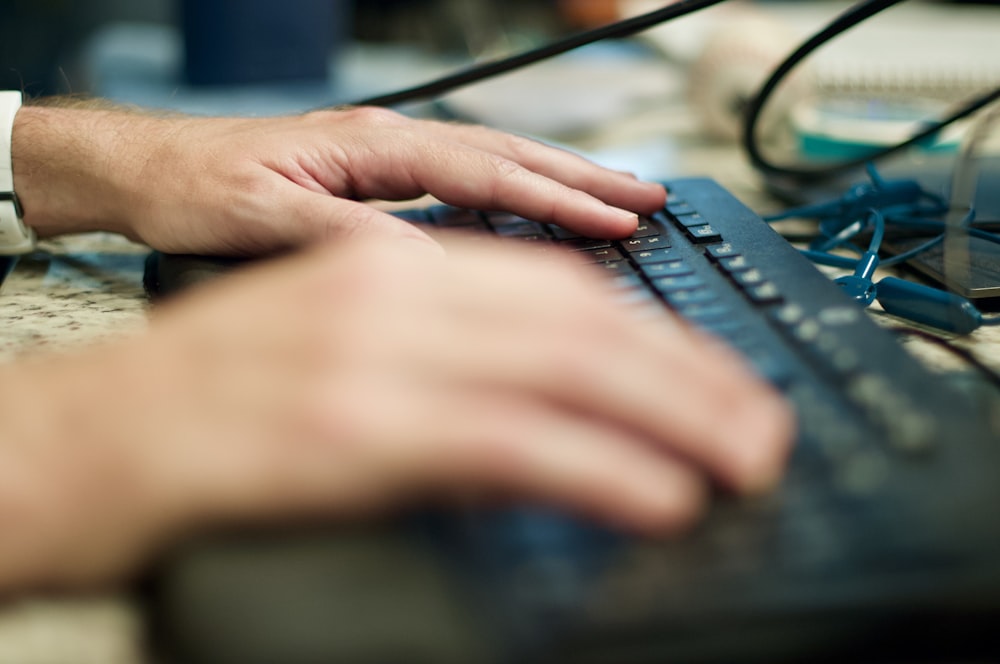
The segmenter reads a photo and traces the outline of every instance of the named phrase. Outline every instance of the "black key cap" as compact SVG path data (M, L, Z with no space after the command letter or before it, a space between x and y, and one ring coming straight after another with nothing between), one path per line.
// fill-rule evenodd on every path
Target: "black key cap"
M678 218L678 223L685 228L689 228L709 224L700 214L693 214L691 215Z
M506 218L501 218L489 217L488 219L497 234L506 237L513 237L531 235L544 235L545 231L543 225L537 222L526 220L512 215Z
M611 241L591 238L580 238L578 239L571 239L560 242L561 246L576 251L593 249L598 248L607 248L612 246Z
M727 272L737 272L747 270L752 268L752 265L745 256L735 256L731 257L725 258L719 261L720 267Z
M712 334L727 340L730 344L735 346L733 340L739 338L746 330L746 324L741 321L733 319L722 319L699 324L699 327Z
M664 297L673 308L678 309L688 305L712 303L718 300L718 295L713 291L707 288L693 290L683 290L664 293Z
M694 207L682 200L668 201L666 208L668 212L676 217L679 217L698 213L697 212Z
M483 218L478 212L449 206L435 206L429 209L431 217L436 225L447 228L465 228L469 229L474 228L487 229L488 226Z
M734 348L749 356L757 352L762 352L762 347L758 336L747 330L745 324L737 319L733 319L728 322L740 324L738 328L731 328L724 335L729 344Z
M643 264L640 268L645 275L651 278L674 276L682 276L694 273L693 267L679 260L660 263Z
M631 252L630 256L632 260L641 265L669 261L675 258L674 252L669 248L659 248L661 249L646 250Z
M548 227L553 236L558 240L581 239L585 239L580 234L562 227L550 224Z
M600 263L616 261L621 261L625 258L619 251L613 248L596 248L595 249L583 250L575 253L579 256L584 258L587 262Z
M627 261L622 260L611 262L599 263L594 266L603 270L610 275L621 276L626 276L636 274L634 269Z
M720 260L724 258L741 255L740 253L732 243L728 242L724 242L720 244L708 247L707 251L710 257L717 260Z
M708 323L712 321L719 321L728 320L732 315L732 311L729 307L722 304L714 303L696 303L677 307L676 311L683 316L696 323Z
M654 288L660 292L665 293L675 291L688 290L692 290L704 287L705 284L701 277L694 275L686 275L688 276L666 277L657 278L653 282Z
M634 233L632 233L631 238L642 238L661 235L662 231L661 227L657 224L648 220L641 219Z
M782 302L784 299L783 295L777 285L769 281L765 281L757 285L747 288L745 292L750 300L757 304L773 304Z
M692 241L696 243L703 243L722 242L722 235L709 224L703 224L701 225L689 227L685 229Z
M645 251L663 248L668 248L671 246L669 241L665 235L661 236L654 236L639 238L629 238L620 242L621 246L629 253L641 251Z
M739 285L745 289L757 286L763 284L766 280L763 274L757 268L745 270L746 271L735 272L731 274L732 279Z

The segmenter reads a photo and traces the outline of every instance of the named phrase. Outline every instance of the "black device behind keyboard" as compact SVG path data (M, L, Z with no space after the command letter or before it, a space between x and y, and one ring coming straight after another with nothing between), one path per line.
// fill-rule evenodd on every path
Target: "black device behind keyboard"
M1000 656L1000 643L993 636L1000 613L1000 442L989 404L952 389L908 355L895 339L751 211L711 180L687 179L667 183L671 193L666 210L643 221L633 238L613 242L585 239L558 228L499 213L482 213L443 206L400 214L415 223L464 228L568 247L611 274L625 294L656 300L738 348L764 377L781 389L797 410L800 431L788 474L778 492L750 500L719 496L706 520L687 536L661 541L632 539L562 515L532 508L423 513L361 528L264 535L222 536L190 545L159 568L153 587L162 643L187 662L518 662L627 664L673 662L955 661L957 657Z

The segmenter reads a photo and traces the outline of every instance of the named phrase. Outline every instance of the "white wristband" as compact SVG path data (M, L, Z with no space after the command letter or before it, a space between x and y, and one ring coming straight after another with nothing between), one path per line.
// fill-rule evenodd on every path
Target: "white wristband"
M20 92L12 91L0 91L0 255L10 255L28 253L35 248L35 233L23 224L21 206L14 191L11 150L14 118L22 103L22 96Z

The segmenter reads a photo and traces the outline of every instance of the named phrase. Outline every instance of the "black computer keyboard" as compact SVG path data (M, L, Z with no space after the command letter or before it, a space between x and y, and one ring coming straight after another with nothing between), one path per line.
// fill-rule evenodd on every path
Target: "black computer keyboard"
M612 242L595 240L507 214L474 212L443 206L400 214L415 223L467 229L567 247L609 273L627 297L654 299L742 351L759 373L783 391L797 411L800 431L787 477L777 492L749 500L720 496L707 519L683 539L637 540L558 514L532 508L413 515L368 531L287 534L288 547L239 538L201 542L160 569L156 598L165 642L194 662L500 662L652 664L667 662L953 661L958 657L1000 657L1000 518L1000 433L988 402L952 389L908 355L898 342L750 210L709 179L670 181L667 209L643 221L633 238ZM239 626L228 641L215 628L235 618ZM246 575L254 563L266 572Z

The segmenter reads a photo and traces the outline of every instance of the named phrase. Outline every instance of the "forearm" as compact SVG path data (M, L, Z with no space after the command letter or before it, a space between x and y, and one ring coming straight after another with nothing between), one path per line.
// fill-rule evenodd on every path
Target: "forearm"
M12 142L12 160L15 190L21 201L25 221L41 238L67 233L101 230L127 232L126 222L129 216L149 153L128 149L130 143L140 139L146 142L167 123L99 101L87 102L68 98L23 106L15 118Z

